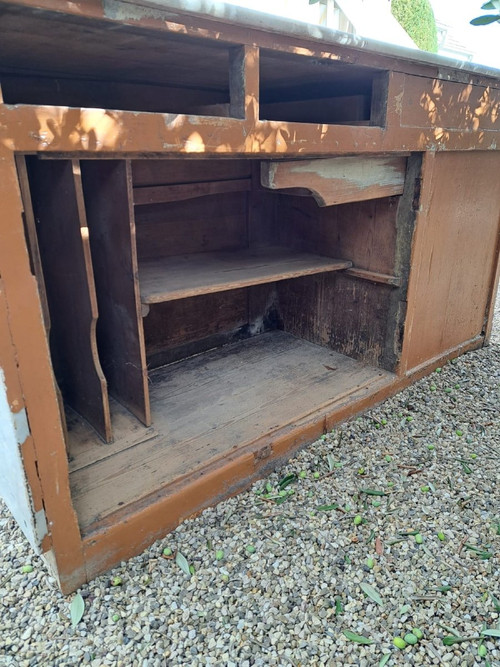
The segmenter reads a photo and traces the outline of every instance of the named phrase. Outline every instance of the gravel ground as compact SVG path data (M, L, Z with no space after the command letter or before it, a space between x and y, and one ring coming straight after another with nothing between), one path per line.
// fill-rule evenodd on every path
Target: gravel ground
M335 429L249 491L204 512L132 560L79 590L86 605L82 620L73 628L69 617L72 598L62 596L3 505L0 510L0 665L115 665L147 667L166 665L279 666L345 665L378 666L388 654L386 665L500 665L500 638L488 637L480 647L480 630L500 628L500 414L500 307L492 345L453 361L370 412ZM417 644L399 651L392 641L416 627L424 634ZM187 576L173 557L179 550L195 573ZM345 637L346 630L368 638L372 643L360 644ZM473 639L447 646L442 638L457 635ZM378 490L385 495L371 495L361 490ZM286 486L286 475L297 476Z

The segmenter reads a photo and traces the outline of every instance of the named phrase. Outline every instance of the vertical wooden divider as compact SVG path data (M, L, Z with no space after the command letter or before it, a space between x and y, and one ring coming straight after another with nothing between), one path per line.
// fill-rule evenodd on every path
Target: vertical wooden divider
M50 346L55 375L67 403L86 419L106 442L112 441L112 433L106 380L102 371L98 356L96 336L96 324L98 316L97 304L78 160L57 160L45 161L31 159L29 173L33 208L50 318Z
M90 239L100 315L97 330L100 356L111 394L147 426L151 423L148 380L139 288L132 189L131 165L128 160L81 160L82 179L86 210L90 233Z
M42 309L45 328L47 338L50 342L50 333L51 325L49 308L48 304L42 263L38 243L35 219L31 197L30 188L25 156L19 154L15 159L19 183L23 205L25 230L32 269L38 284L38 291ZM56 390L61 419L61 423L65 437L66 447L68 451L67 428L63 397L57 381L54 382Z

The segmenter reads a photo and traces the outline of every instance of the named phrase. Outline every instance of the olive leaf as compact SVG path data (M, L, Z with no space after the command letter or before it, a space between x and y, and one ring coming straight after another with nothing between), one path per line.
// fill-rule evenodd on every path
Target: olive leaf
M189 564L187 560L183 554L179 551L178 550L176 556L175 561L176 563L179 567L187 576L191 576L191 573Z
M361 581L360 586L364 593L369 597L375 602L381 606L384 604L382 599L379 593L370 585Z
M372 639L367 638L361 635L356 634L351 631L347 630L344 630L343 633L346 638L351 641L361 644L369 645L374 643L374 640Z
M85 607L85 604L82 596L78 592L73 599L70 606L70 615L73 629L79 623L83 616Z

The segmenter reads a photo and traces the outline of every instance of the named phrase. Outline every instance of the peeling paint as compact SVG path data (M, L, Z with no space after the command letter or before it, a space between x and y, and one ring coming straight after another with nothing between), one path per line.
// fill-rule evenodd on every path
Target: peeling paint
M28 422L25 409L24 408L18 412L13 414L13 421L17 439L17 444L22 445L30 434Z
M42 517L36 518L24 468L20 447L29 435L28 421L24 409L16 413L11 412L7 399L7 394L4 371L0 367L0 494L28 540L37 553L40 553L41 541L48 531Z

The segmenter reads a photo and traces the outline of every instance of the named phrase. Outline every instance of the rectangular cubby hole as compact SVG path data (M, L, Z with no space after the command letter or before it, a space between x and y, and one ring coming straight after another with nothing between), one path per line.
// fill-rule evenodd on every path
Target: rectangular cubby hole
M5 7L0 10L0 80L5 104L46 105L184 114L228 116L230 98L229 87L230 45L187 36L116 25L101 21L26 10L30 17L24 21L21 35L15 11ZM45 36L49 33L53 36L49 41Z
M260 120L267 120L291 122L385 126L386 93L388 73L382 70L333 60L315 58L293 54L286 54L260 49Z

